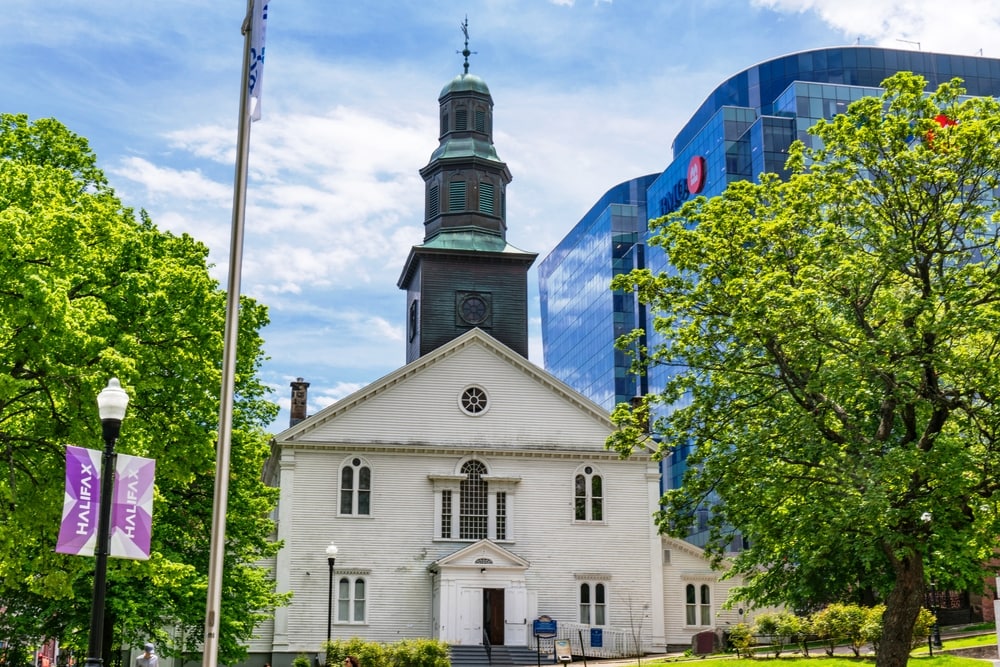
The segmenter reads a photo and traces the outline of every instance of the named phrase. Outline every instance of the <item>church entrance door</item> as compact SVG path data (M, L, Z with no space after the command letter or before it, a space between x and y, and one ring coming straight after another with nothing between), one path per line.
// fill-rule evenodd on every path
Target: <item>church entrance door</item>
M483 590L483 609L484 631L491 645L503 645L505 638L505 617L504 608L505 590L501 588L488 588Z

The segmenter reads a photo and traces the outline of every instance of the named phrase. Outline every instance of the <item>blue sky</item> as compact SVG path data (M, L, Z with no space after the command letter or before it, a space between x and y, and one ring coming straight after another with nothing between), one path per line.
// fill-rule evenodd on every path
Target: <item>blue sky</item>
M410 247L422 241L423 185L418 172L437 145L437 94L461 70L462 20L468 15L472 72L486 79L495 101L495 145L515 177L507 193L509 242L543 257L609 187L627 179L665 169L675 133L718 82L756 62L803 49L857 43L1000 58L1000 4L990 0L584 0L296 0L270 0L261 122L252 125L242 289L269 307L272 322L263 332L269 359L261 373L284 410L270 430L278 432L288 424L289 382L300 376L310 382L310 414L404 364L405 298L395 284ZM196 236L210 247L214 275L223 283L227 275L245 1L5 0L0 32L0 111L56 118L88 140L124 203L148 210L160 228ZM535 269L530 277L531 360L542 364Z

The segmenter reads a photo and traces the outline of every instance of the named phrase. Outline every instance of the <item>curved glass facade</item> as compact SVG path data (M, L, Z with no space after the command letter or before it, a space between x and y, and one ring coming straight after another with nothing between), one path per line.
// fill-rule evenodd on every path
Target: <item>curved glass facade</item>
M642 325L646 317L631 294L612 293L609 286L613 276L646 266L643 255L648 218L645 201L647 187L658 174L651 174L619 184L606 192L573 229L539 265L539 277L543 348L546 369L581 393L610 411L617 402L626 401L645 390L645 380L629 373L629 360L625 354L614 349L614 341L617 337Z
M634 328L633 322L649 331L649 345L658 343L647 318L628 295L613 294L608 288L612 275L645 264L653 273L672 270L661 249L646 245L646 215L654 219L674 211L695 194L711 197L721 194L732 181L757 180L763 172L783 174L788 148L795 139L813 143L806 131L821 118L829 119L863 96L881 95L880 82L902 70L923 75L930 91L951 78L961 78L969 95L1000 97L1000 59L859 46L847 46L812 50L778 57L753 66L723 81L711 92L674 139L672 160L662 173L629 181L609 190L539 266L544 363L547 370L608 409L641 394L663 387L671 370L655 367L646 378L629 377L627 358L612 347L617 335ZM661 487L675 489L682 479L689 447L681 443L663 462ZM622 209L611 209L612 204L629 204L635 242L623 235ZM688 541L703 547L707 538L706 522L701 520ZM616 255L616 240L630 249ZM645 184L645 197L634 195L634 189Z

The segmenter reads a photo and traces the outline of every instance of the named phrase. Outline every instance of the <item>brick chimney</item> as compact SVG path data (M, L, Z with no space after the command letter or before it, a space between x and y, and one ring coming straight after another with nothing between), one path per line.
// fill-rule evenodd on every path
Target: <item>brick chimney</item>
M291 388L290 427L293 426L307 418L307 391L310 384L301 377L297 377L296 381L290 383Z

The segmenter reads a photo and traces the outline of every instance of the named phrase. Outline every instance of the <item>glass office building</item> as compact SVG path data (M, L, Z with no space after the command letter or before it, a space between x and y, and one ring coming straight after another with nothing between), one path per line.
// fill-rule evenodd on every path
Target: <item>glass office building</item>
M771 59L740 72L716 86L674 138L670 165L648 183L645 193L645 209L651 219L671 213L696 194L711 197L721 194L731 181L758 180L761 172L783 173L788 148L795 138L813 144L806 130L822 118L829 119L863 96L881 95L880 82L899 71L912 71L927 79L929 90L955 77L961 78L969 95L1000 97L1000 59L860 46L847 46L812 50ZM670 369L652 369L647 379L629 378L627 358L613 350L619 307L623 308L621 332L630 329L625 311L632 307L633 320L650 332L649 345L658 343L647 319L626 295L612 295L607 286L620 265L611 251L617 231L610 221L596 223L611 202L604 201L617 189L610 190L573 229L540 265L544 363L548 371L609 409L614 403L630 400L629 390L638 395L663 387ZM690 446L674 442L675 451L663 460L662 488L676 488L682 481ZM671 271L661 249L644 244L648 233L640 223L637 246L629 251L655 273ZM707 538L706 513L689 541L701 546ZM646 182L648 176L628 183Z
M652 174L621 183L607 191L573 229L539 265L539 278L543 344L546 369L583 394L610 411L616 404L647 392L646 379L629 372L629 360L625 354L614 349L613 341L619 336L645 324L645 313L632 294L612 293L609 287L613 276L645 266L644 253L647 228L646 189L659 174Z

